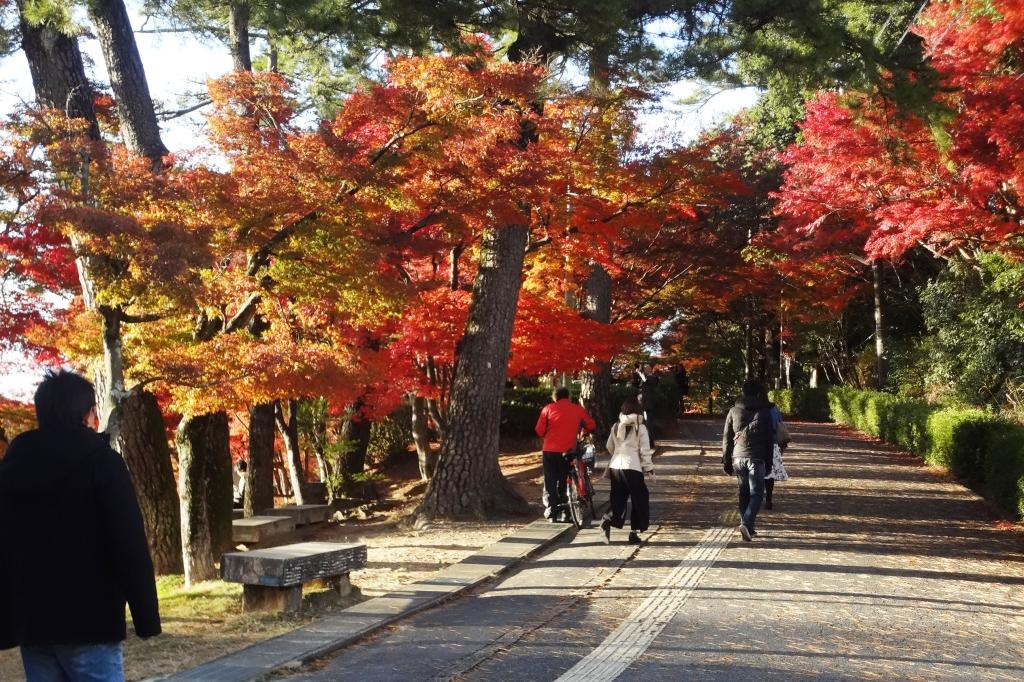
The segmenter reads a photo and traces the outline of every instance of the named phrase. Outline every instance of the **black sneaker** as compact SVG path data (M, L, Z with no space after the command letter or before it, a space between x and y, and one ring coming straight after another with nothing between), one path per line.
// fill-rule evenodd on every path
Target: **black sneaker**
M752 532L743 524L739 524L739 530L744 541L749 542L752 540Z
M765 502L764 509L768 510L772 510L773 509L773 505L771 501L770 500Z
M602 539L605 544L610 544L610 535L611 525L609 520L604 519L601 524Z
M637 545L641 544L641 540L636 532L630 532L628 539L628 544L633 545Z

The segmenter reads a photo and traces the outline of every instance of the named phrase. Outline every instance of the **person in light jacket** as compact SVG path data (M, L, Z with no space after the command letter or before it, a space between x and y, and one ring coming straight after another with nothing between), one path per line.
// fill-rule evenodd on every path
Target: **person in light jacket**
M631 544L640 544L639 533L647 530L649 526L649 492L643 477L654 472L652 460L653 450L651 446L640 406L637 401L629 399L623 403L618 423L612 427L607 443L607 449L611 456L608 471L611 480L610 507L601 524L604 542L609 544L611 527L623 529L626 504L628 499L632 501L630 524L632 528L627 541Z

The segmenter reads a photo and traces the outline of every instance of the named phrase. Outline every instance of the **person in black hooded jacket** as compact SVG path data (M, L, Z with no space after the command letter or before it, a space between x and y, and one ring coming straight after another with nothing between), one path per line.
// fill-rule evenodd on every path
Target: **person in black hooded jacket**
M39 428L19 435L11 442L0 471L0 650L20 646L27 680L123 680L122 642L126 637L125 603L130 607L135 631L142 638L161 633L155 578L137 498L124 461L110 446L106 436L95 432L97 419L94 388L85 378L65 371L47 374L34 396Z
M723 432L722 454L724 471L729 475L735 475L738 485L740 520L739 531L745 541L750 541L755 534L755 521L764 496L765 487L764 478L767 468L771 466L775 439L775 428L764 388L757 380L748 380L743 383L742 394L727 415Z

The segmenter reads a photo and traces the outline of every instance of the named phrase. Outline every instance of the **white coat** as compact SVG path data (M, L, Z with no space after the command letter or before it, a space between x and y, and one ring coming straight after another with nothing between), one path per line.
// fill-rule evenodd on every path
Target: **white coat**
M606 447L611 456L608 468L619 469L629 469L641 472L653 470L652 456L654 451L650 446L648 432L641 415L634 414L630 415L620 414L619 421L611 430ZM629 435L626 435L627 426L632 426Z

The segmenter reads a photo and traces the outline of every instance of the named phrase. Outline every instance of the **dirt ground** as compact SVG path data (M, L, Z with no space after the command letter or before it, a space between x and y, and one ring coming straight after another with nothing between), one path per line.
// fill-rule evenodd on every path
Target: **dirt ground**
M540 516L541 456L527 445L510 444L501 458L502 469L522 495L534 505L528 516L491 521L435 522L418 526L411 523L411 515L426 486L420 481L414 452L385 468L374 484L379 498L337 515L332 522L298 530L294 541L314 540L365 543L368 551L367 567L351 575L351 582L360 592L344 604L330 598L326 588L314 585L305 588L303 610L297 617L247 616L241 614L241 585L213 581L184 590L180 576L168 576L158 580L164 635L144 641L130 635L125 650L127 680L149 680L180 671L248 645L304 625L320 615L402 587L466 557ZM17 650L0 652L0 680L13 682L24 678Z

